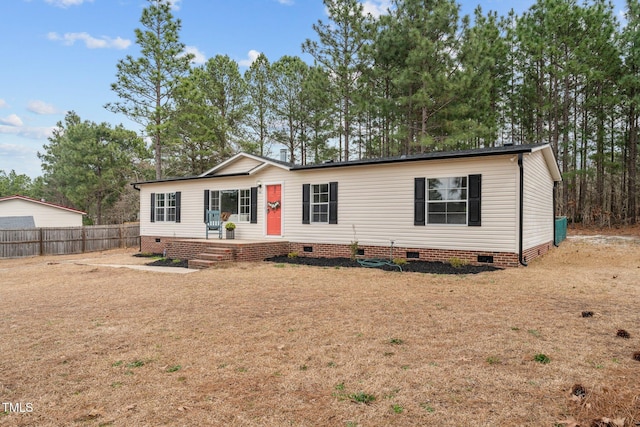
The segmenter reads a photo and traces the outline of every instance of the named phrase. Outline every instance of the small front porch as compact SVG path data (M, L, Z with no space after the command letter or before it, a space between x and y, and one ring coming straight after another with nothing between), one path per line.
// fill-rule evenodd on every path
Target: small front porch
M290 250L289 242L278 240L237 240L170 238L165 240L165 255L170 258L189 260L189 268L208 268L220 262L229 261L260 261L270 257L289 254Z

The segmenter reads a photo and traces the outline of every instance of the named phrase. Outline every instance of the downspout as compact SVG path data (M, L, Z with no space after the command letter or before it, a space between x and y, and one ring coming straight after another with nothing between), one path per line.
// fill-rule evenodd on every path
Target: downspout
M523 256L523 231L524 215L523 211L524 203L524 179L523 158L523 154L518 152L519 181L519 244L518 255L520 264L524 266L528 266Z
M553 242L555 247L559 247L559 245L557 242L555 218L556 212L556 198L557 186L558 182L554 180L553 191L552 189L553 195L553 210L552 215L553 237Z
M140 192L140 188L139 188L137 183L132 183L134 184L131 184L133 188L139 192ZM142 240L140 235L139 238L139 252L142 252Z

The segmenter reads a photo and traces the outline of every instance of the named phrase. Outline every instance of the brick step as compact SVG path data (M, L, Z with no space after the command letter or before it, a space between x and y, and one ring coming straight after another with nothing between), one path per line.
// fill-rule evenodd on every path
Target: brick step
M208 253L199 253L196 259L200 260L221 261L226 260L230 260L231 258L230 254Z
M197 254L195 259L189 260L188 267L196 269L204 269L209 268L220 262L233 260L233 254L232 250L228 248L212 247L206 247L202 253Z
M233 251L229 248L225 248L208 246L209 247L207 247L203 249L203 253L214 254L219 254L224 255L229 254L229 256L232 252Z
M220 261L215 261L199 259L188 260L188 268L191 269L207 269L213 266L219 262Z

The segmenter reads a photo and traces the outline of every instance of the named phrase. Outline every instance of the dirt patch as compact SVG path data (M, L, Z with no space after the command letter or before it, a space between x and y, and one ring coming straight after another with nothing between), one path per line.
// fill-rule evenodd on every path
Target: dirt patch
M464 265L454 266L449 263L421 261L408 261L402 264L396 264L382 260L370 261L372 260L366 260L371 267L381 269L386 271L426 273L437 274L474 274L499 270L499 268L489 265ZM265 260L270 262L303 265L319 267L340 268L344 267L349 268L355 268L366 267L361 262L347 258L323 258L276 256Z
M130 251L0 261L0 402L13 405L0 414L1 426L119 425L342 426L469 425L592 425L595 420L624 418L625 427L640 422L637 379L640 362L634 359L640 351L640 246L628 244L597 244L570 240L524 267L470 275L432 275L390 272L364 268L322 268L280 263L226 263L219 268L178 275L107 267L119 264L144 264L150 260L133 257ZM629 338L617 336L620 329L627 331Z

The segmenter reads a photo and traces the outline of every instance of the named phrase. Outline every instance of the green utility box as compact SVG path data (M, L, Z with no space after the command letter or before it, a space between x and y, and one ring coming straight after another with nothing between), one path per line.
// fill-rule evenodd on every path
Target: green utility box
M565 216L555 217L555 246L559 245L562 241L566 239L567 233L567 219Z

